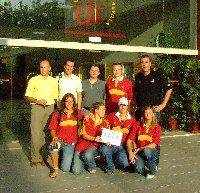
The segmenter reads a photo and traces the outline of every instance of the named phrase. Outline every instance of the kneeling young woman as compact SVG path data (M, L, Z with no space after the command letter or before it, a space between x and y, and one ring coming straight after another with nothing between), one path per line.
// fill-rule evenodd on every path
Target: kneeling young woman
M92 105L90 118L84 120L83 125L81 131L81 136L76 146L72 170L74 174L79 174L83 173L84 169L84 165L86 165L87 169L91 174L95 174L96 172L96 164L95 159L98 154L98 148L101 144L101 138L102 128L108 128L108 122L104 119L105 111L105 107L104 103L100 102L97 102Z
M129 154L129 157L130 163L135 164L135 168L137 172L143 175L147 174L146 173L145 168L145 162L147 162L149 166L149 171L146 176L149 179L154 177L157 170L157 166L160 152L159 153L159 148L161 132L161 126L157 123L157 119L155 114L152 108L147 106L144 110L144 112L143 116L140 121L134 124L127 141L127 145Z
M50 150L52 162L54 169L54 170L50 175L51 178L55 178L58 174L58 166L59 150L62 149L63 153L63 155L61 163L61 167L62 171L66 172L70 171L71 166L73 158L75 145L77 143L78 135L78 127L77 123L82 117L82 113L77 111L76 106L76 101L74 95L70 93L66 93L62 99L60 104L60 108L52 115L52 120L51 118L49 128L51 135L52 139L51 145L52 149Z

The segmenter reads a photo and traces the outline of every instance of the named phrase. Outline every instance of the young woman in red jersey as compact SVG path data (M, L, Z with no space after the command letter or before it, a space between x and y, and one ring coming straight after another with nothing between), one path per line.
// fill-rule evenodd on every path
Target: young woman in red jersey
M95 174L96 172L96 164L95 159L98 154L98 148L101 144L101 137L102 129L104 128L108 128L108 122L104 119L105 111L106 111L105 106L103 102L97 102L92 105L91 110L91 114L89 118L84 120L83 125L81 131L81 136L76 146L72 170L74 174L79 174L83 173L84 169L84 165L86 165L87 169L91 174Z
M161 132L161 126L157 123L157 119L155 114L152 108L147 106L144 110L144 112L143 116L139 122L135 123L129 135L127 142L130 163L135 164L135 168L137 172L143 175L145 175L146 171L145 170L145 162L147 162L149 166L149 172L146 177L149 179L154 177L155 174L157 169L157 164L159 157L159 148Z
M58 166L59 150L62 149L63 151L63 155L61 163L61 167L62 171L66 172L70 171L71 164L73 159L75 144L77 143L78 135L78 128L77 124L78 122L82 117L82 113L77 111L76 105L76 101L74 95L70 93L66 93L68 94L65 94L60 103L60 108L54 113L50 122L49 128L51 135L52 139L53 139L50 146L51 148L50 150L52 162L54 169L54 170L50 175L51 178L55 178L58 174Z

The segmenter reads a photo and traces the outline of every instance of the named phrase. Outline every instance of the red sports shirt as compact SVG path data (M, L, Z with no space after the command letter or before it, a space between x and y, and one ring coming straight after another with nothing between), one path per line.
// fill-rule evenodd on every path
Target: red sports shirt
M101 121L97 123L95 123L95 119L93 118L89 118L89 120L84 120L80 135L87 134L93 137L101 136L102 130L102 128L109 128L108 120L107 122L105 119L101 119ZM91 147L95 147L97 148L102 144L97 142L84 139L81 135L81 137L76 146L75 150L79 152L81 152Z
M133 127L128 137L128 138L136 143L137 148L143 147L151 143L156 143L154 144L159 145L160 143L161 130L161 126L158 124L154 127L156 128L149 129L145 129L147 128L143 126L141 122L138 121Z
M127 138L128 135L130 130L131 130L133 126L136 121L135 117L134 117L129 114L128 115L127 119L122 121L120 117L120 113L118 112L116 113L112 113L108 115L106 119L108 120L110 127L113 130L118 131L123 133L122 140L121 144L124 144L126 142Z
M125 97L129 100L132 100L133 96L132 86L132 82L129 80L123 77L120 77L122 78L118 81L114 80L116 79L109 80L107 81L106 86L106 100L110 101L109 102L108 107L108 114L112 113L113 112L117 112L119 110L118 103L118 102L121 97ZM130 111L130 106L129 109Z
M50 130L55 130L56 132L56 136L61 140L69 144L76 143L77 141L78 136L78 132L77 121L81 119L83 115L82 114L80 111L78 114L78 118L77 115L76 117L74 113L70 114L63 113L61 116L60 122L58 126L58 112L55 112L52 117L48 128Z

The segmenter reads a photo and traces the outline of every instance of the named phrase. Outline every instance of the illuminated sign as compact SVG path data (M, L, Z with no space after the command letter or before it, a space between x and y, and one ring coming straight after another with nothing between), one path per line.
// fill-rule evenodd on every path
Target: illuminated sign
M116 0L104 1L98 2L100 1L95 0L91 1L76 0L70 1L71 0L66 0L65 5L65 28L64 33L67 34L81 35L90 36L90 35L106 37L120 38L124 38L127 36L123 33L111 32L108 30L114 21L117 11L117 5Z

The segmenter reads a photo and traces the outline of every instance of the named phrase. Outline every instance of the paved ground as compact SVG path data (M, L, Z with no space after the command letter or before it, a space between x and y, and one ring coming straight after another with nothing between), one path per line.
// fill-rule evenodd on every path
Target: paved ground
M144 193L148 192L155 193L200 193L200 135L197 134L193 135L179 131L174 132L166 132L162 137L160 163L156 178L147 180L144 177L134 173L124 173L118 169L114 175L107 175L99 168L96 175L92 175L87 172L80 176L76 176L71 173L62 173L61 171L56 179L52 179L48 177L50 169L46 167L31 168L28 161L29 153L29 148L23 144L21 146L19 142L4 144L1 145L0 152L0 193L62 193L66 192L71 193L128 193L132 192L135 193Z

